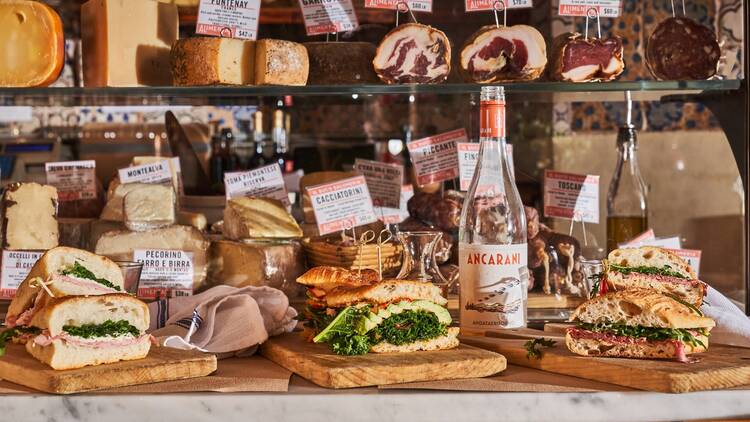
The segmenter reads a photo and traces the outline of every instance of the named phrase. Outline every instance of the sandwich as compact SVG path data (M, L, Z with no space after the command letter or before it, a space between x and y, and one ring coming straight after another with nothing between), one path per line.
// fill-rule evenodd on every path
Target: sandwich
M566 345L571 352L584 356L617 357L659 359L674 359L685 362L688 354L705 352L709 345L708 341L710 330L716 325L712 319L704 316L697 308L687 305L672 298L647 289L633 289L608 293L593 298L579 306L571 318L577 325L566 330Z
M458 346L458 328L450 327L452 320L446 307L447 301L442 295L440 288L430 283L407 280L388 280L378 281L376 273L351 271L332 267L315 267L297 279L298 283L308 286L308 303L300 318L304 323L306 336L315 343L327 343L335 353L343 355L361 355L369 352L382 353L448 349Z
M616 249L610 252L606 261L604 275L595 288L598 294L634 288L644 288L675 297L696 307L700 307L707 290L706 284L698 279L695 272L686 261L671 251L662 248L646 246L637 248Z
M70 296L52 299L40 312L36 313L28 325L37 330L38 334L26 342L26 349L32 356L56 370L80 368L85 366L111 363L119 361L145 358L150 348L150 335L145 333L149 325L149 312L146 304L128 294L118 293L95 296Z
M47 251L35 264L17 290L14 298L10 303L5 321L5 325L9 328L27 325L34 315L42 309L50 299L68 296L112 294L123 291L123 278L122 273L118 265L109 259L83 250L67 247L57 247Z

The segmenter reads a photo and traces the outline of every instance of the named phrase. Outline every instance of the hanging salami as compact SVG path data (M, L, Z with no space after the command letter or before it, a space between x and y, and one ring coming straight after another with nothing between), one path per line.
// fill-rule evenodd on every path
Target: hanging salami
M378 47L373 63L375 71L381 80L389 84L412 83L440 83L446 80L450 71L451 52L450 43L446 35L441 31L426 25L415 23L409 23L397 27L387 34Z
M613 36L603 39L590 37L586 39L581 33L564 33L554 39L553 44L553 57L551 78L555 80L574 82L608 81L616 79L624 71L625 65L623 57L623 46L621 37Z
M534 28L526 25L502 26L492 26L483 27L472 35L463 46L460 55L460 66L462 75L467 82L486 83L532 80L539 78L546 66L547 62L545 41L541 33Z
M713 31L709 28L685 17L671 17L660 23L649 37L646 48L646 60L648 68L655 78L662 80L700 80L710 78L716 74L721 54L720 46Z

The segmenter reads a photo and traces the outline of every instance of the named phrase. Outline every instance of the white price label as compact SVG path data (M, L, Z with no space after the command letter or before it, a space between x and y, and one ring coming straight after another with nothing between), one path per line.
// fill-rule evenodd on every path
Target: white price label
M270 198L281 201L284 206L291 205L279 164L272 164L254 170L243 172L235 172L225 173L224 180L227 200L239 197L252 196Z
M393 10L397 9L399 3L405 2L412 12L432 12L432 0L365 0L365 7L369 8L388 9Z
M354 170L365 177L374 207L400 208L404 169L402 165L391 164L361 159L355 159Z
M234 38L256 40L257 36L261 0L200 0L196 29L197 34Z
M401 189L400 208L375 207L375 212L378 219L385 224L397 224L402 222L409 217L408 208L407 209L408 202L414 194L414 190L412 185L403 185Z
M465 8L466 12L469 12L495 10L498 3L498 9L501 8L497 0L465 0ZM525 8L529 8L533 7L532 0L503 0L506 9Z
M16 251L2 250L2 261L0 271L0 299L12 299L18 287L28 275L33 266L44 253L43 251Z
M323 235L371 223L377 221L366 181L363 175L335 182L313 186L306 189L310 197L320 236Z
M476 168L480 146L480 143L457 143L458 157L460 176L460 191L466 191L469 189ZM512 177L514 176L513 149L513 144L506 144L506 154L510 171Z
M172 183L172 174L170 168L170 163L168 159L154 163L124 168L118 170L120 182L123 184L132 183L162 183L167 182Z
M633 247L650 246L662 248L673 249L681 249L681 240L677 235L672 237L664 238L655 238L657 237L646 238L639 240L634 239L627 243L618 245L620 247ZM648 234L648 231L641 235L645 235Z
M468 141L465 130L462 128L453 131L413 141L407 144L408 149L415 169L417 179L417 183L421 186L453 179L459 176L458 158L457 149L457 143Z
M330 33L335 33L355 30L359 25L355 10L351 0L299 0L306 28L306 32L308 36Z
M58 192L58 198L60 202L88 199L95 199L97 196L95 168L96 164L94 160L87 160L85 161L57 162L45 163L46 177L47 184L54 186Z
M546 170L544 186L544 217L551 217L566 218L587 223L599 224L599 175L580 175Z
M145 298L184 296L190 296L193 292L194 268L193 253L179 250L149 249L136 249L133 253L133 260L142 263L143 267L138 290L138 297Z
M588 10L593 9L597 12L600 17L618 17L621 12L621 0L559 0L558 14L562 16L587 16Z

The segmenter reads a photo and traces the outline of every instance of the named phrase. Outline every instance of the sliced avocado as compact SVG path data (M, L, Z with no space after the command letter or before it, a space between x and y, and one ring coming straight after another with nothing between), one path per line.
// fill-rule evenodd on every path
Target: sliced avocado
M413 302L409 303L409 309L414 310L422 310L434 313L438 318L438 319L441 324L449 325L452 323L452 319L448 310L445 308L435 303L429 301L423 300L418 300Z
M384 318L374 313L370 312L368 316L368 319L377 325L383 322Z
M358 333L363 335L370 331L371 329L375 328L378 324L366 317L362 317L355 323L354 330Z
M400 304L391 303L386 309L386 310L392 314L397 314L403 312L404 308L401 307Z

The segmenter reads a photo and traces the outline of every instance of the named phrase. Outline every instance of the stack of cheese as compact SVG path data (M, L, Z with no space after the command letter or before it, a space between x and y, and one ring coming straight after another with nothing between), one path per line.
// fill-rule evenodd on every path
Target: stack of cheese
M6 187L3 197L3 250L46 250L58 246L59 240L59 232L57 220L57 208L58 196L56 187L34 183L13 183Z
M251 285L256 286L268 286L280 289L292 298L300 292L300 288L295 282L296 278L304 272L305 268L302 250L299 240L302 235L302 231L280 202L272 199L262 198L242 197L229 200L226 205L224 213L223 230L224 239L212 242L210 248L209 279L212 284L224 284L238 287Z
M108 259L82 250L64 247L56 247L48 251L38 260L22 283L8 309L5 324L10 330L6 336L13 337L15 342L23 343L28 353L55 369L69 369L146 357L150 348L150 336L146 333L149 323L148 306L125 292L123 276L117 264Z

